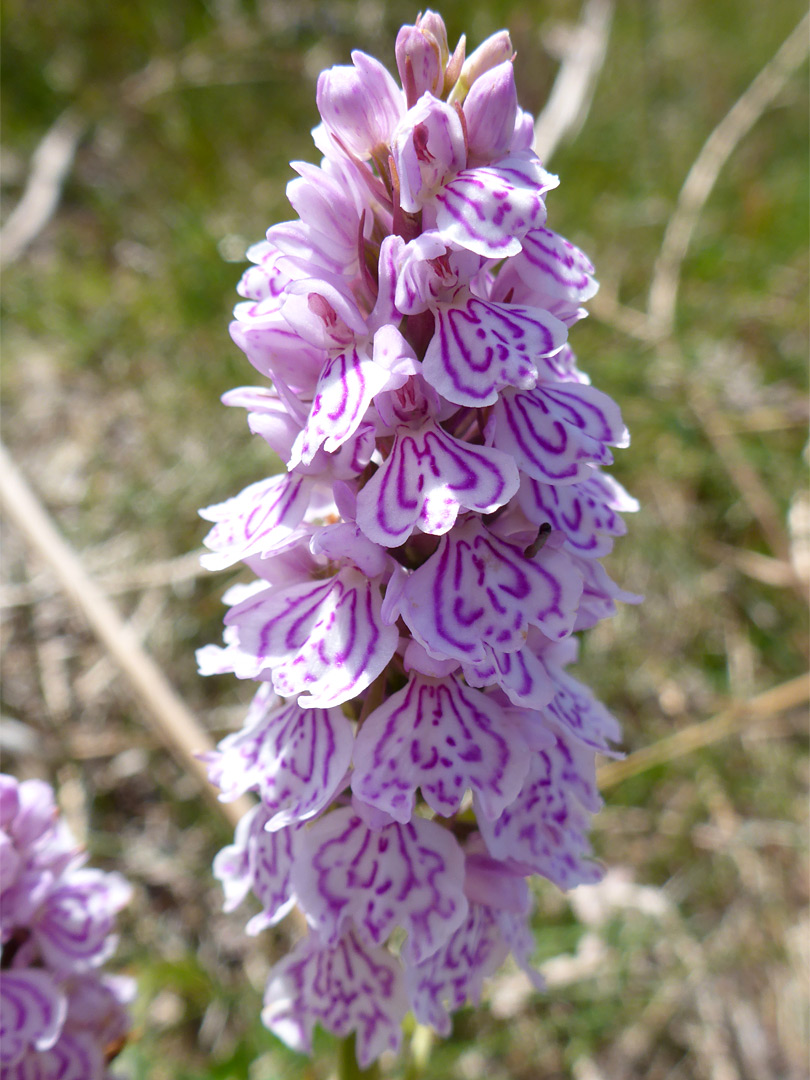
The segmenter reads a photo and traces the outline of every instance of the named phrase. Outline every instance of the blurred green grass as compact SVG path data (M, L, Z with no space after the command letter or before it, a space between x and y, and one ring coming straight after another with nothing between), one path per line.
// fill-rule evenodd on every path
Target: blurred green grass
M3 217L19 200L32 151L63 110L73 108L86 127L55 217L3 278L3 436L74 544L97 573L170 559L198 546L204 531L195 512L277 467L218 395L254 377L226 331L243 249L290 212L283 195L291 158L316 159L310 142L317 71L359 47L392 64L394 32L417 11L398 4L276 0L108 4L4 0L2 11ZM572 345L596 384L619 400L634 439L613 472L643 503L608 564L614 577L647 600L586 637L581 674L622 718L630 751L807 668L806 606L794 590L743 573L729 549L774 556L745 492L731 476L693 403L697 392L765 486L788 549L800 554L798 517L805 480L808 247L806 69L737 147L711 194L684 265L674 339L663 349L630 337L606 318L593 317L573 329ZM621 908L598 931L607 953L599 969L541 996L508 998L509 972L481 1008L460 1012L450 1041L435 1044L424 1068L407 1056L386 1075L467 1078L708 1077L719 1061L729 1077L799 1077L807 1055L806 996L799 973L807 953L805 831L808 755L804 717L798 711L635 777L611 790L594 836L601 857L665 894L679 914L676 928ZM98 860L119 864L139 886L120 955L139 980L138 1038L123 1056L133 1078L327 1077L334 1066L334 1041L319 1035L314 1064L282 1048L259 1024L261 976L288 940L283 929L246 943L239 912L226 918L207 868L228 830L140 726L139 715L84 628L63 603L40 587L37 602L4 607L4 714L25 723L35 747L3 766L48 775L77 797ZM656 256L682 181L704 140L803 15L802 3L743 0L628 0L617 5L605 64L585 126L551 163L562 184L548 199L550 225L588 251L603 283L623 303L643 310ZM174 682L216 735L237 723L245 687L196 677L193 649L220 635L222 577L120 596ZM512 31L521 102L537 113L553 82L557 64L546 49L554 23L577 19L579 3L557 0L535 7L506 0L470 7L454 0L441 6L453 41L463 30L473 45L504 25ZM574 952L589 932L551 887L538 889L538 958ZM9 531L3 581L35 581L40 570ZM741 1033L753 1014L761 1032L759 1058Z

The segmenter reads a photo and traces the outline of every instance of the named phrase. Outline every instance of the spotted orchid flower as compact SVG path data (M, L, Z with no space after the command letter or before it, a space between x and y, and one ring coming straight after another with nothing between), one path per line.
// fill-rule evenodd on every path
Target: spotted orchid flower
M0 985L0 1073L4 1080L58 1080L108 1080L108 1065L121 1048L130 1025L126 1007L135 993L132 979L104 974L102 966L116 948L115 916L130 899L131 888L120 875L83 866L86 855L73 839L59 815L50 785L40 780L17 781L13 776L0 775Z
M276 225L249 252L231 335L266 382L224 395L288 468L201 512L211 523L204 562L215 570L243 563L255 577L229 588L224 644L199 650L200 669L259 683L244 725L208 756L209 775L225 801L253 791L259 800L214 863L230 910L254 898L248 932L256 934L298 906L309 931L269 975L262 1015L266 1025L292 1047L310 1053L316 1024L341 1037L354 1033L361 1068L399 1045L405 1012L447 1035L453 1010L480 998L484 981L510 953L533 980L529 879L537 874L564 890L600 877L588 843L589 817L601 807L595 780L596 754L618 755L619 723L568 670L577 658L577 633L639 598L615 585L598 560L610 552L636 502L604 470L629 440L618 406L579 369L567 338L597 288L589 258L547 225L546 196L559 184L532 152L532 119L518 106L510 36L499 31L466 58L464 38L451 53L443 20L430 10L398 33L395 52L400 85L378 61L357 51L317 80L319 165L297 163L287 194L298 219Z

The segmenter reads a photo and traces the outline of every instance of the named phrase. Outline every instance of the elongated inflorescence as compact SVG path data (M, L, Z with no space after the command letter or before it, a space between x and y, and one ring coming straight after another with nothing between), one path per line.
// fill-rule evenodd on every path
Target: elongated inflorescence
M277 922L298 904L310 932L270 973L263 1014L265 1024L293 1047L309 1051L316 1023L341 1036L354 1032L361 1067L398 1044L405 1011L446 1034L451 1011L480 996L483 981L510 952L532 977L528 876L539 873L564 889L600 878L587 838L589 815L599 809L594 756L615 753L619 724L567 670L578 653L574 636L614 612L616 600L632 601L597 562L625 530L620 514L637 503L601 469L629 439L618 408L577 366L567 335L597 288L587 256L546 226L546 194L558 184L531 151L533 121L517 104L509 36L497 33L465 60L464 39L451 56L442 18L430 11L399 31L395 51L401 87L378 61L360 52L317 80L319 166L296 162L287 195L299 218L269 228L266 240L251 247L231 333L264 381L225 394L288 468L201 512L210 522L208 567L247 564L255 579L229 589L224 647L208 646L198 654L203 673L229 672L259 684L243 730L225 738L209 760L210 777L228 800L252 789L261 799L214 862L231 910L252 891L262 908L247 926L251 934Z
M118 940L114 932L115 915L129 901L131 888L120 875L85 867L86 855L73 839L57 812L52 789L44 781L28 780L21 783L9 775L0 775L0 939L2 946L0 985L0 1076L5 1080L107 1080L109 1063L121 1049L130 1026L126 1006L135 993L134 980L102 973L101 968L114 951Z

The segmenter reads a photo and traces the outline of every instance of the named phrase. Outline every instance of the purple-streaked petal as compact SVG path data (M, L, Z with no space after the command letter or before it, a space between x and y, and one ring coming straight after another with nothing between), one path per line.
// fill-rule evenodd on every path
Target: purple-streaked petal
M532 302L547 309L567 322L577 316L579 308L598 291L598 284L593 276L594 269L589 259L580 249L551 230L541 228L531 231L523 238L522 250L502 267L496 288L496 298L500 300L504 288L511 286L512 274L516 273L535 298Z
M625 446L628 438L618 406L605 394L590 386L572 383L540 383L533 390L504 390L493 409L494 427L493 445L513 457L520 470L540 482L556 484L576 483L589 478L592 464L611 464L613 457L608 445Z
M43 1052L53 1046L60 1034L67 1012L67 1001L50 972L37 970L6 970L0 981L0 1064L5 1069L19 1062L30 1048Z
M363 419L354 434L335 451L331 453L322 448L316 452L310 465L298 465L295 471L303 475L311 475L327 482L334 482L340 480L353 480L365 470L375 450L375 431L373 423Z
M306 512L312 492L312 482L304 477L289 474L274 476L251 485L236 496L222 503L204 508L199 511L200 516L215 524L203 541L212 553L201 557L201 564L208 570L220 570L252 556L264 557L276 551L290 541Z
M293 447L289 467L294 469L300 462L308 466L321 446L329 453L336 451L356 432L375 394L386 388L391 377L389 372L374 362L369 348L355 346L330 359L319 379L308 420Z
M595 780L594 752L558 732L554 745L535 752L525 784L518 797L494 822L478 815L479 828L490 853L499 860L510 860L528 873L542 874L563 890L600 879L602 872L600 866L589 858L591 851L587 836L589 820L582 804L593 812L601 806Z
M521 240L529 230L544 225L546 214L543 194L558 184L557 178L546 172L534 154L527 151L520 151L494 164L462 171L440 191L436 198L436 222L443 239L450 243L494 259L517 254L521 249Z
M590 689L555 665L547 661L547 666L555 682L556 693L544 710L559 727L590 748L611 757L622 756L609 745L621 740L621 727L618 721L601 702L596 699Z
M298 697L301 706L327 708L344 703L367 687L384 669L399 642L396 627L384 625L380 614L381 600L379 587L353 567L343 567L332 579L266 590L238 605L226 615L225 623L238 629L238 651L235 674L242 678L254 678L271 669L274 688L283 697Z
M513 704L533 709L543 708L555 694L555 685L543 663L528 646L509 652L502 652L485 644L483 648L486 658L482 663L463 665L464 676L470 686L483 687L495 684L501 687Z
M403 985L401 965L386 948L366 944L349 926L340 939L332 945L321 943L315 935L302 939L290 954L273 967L266 986L262 1019L266 1027L295 1050L312 1053L312 1032L317 1023L341 1039L356 1031L356 1056L360 1068L366 1068L385 1050L398 1051L402 1038L401 1024L408 1007Z
M223 848L214 859L214 875L221 881L225 895L224 910L229 912L238 907L251 890L262 905L262 911L247 923L247 932L252 935L279 922L291 910L295 901L291 881L291 871L298 849L301 834L298 826L267 831L269 813L263 804L255 807L240 820L236 830L234 844Z
M75 871L55 884L38 913L32 929L44 959L48 965L58 970L81 972L100 966L114 951L117 941L112 932L115 914L130 900L131 888L121 875L88 868Z
M250 858L252 875L251 890L262 905L262 912L250 919L246 925L246 932L252 936L281 921L293 907L295 898L291 890L291 873L297 854L297 846L301 834L299 825L270 832L266 829L256 832L250 848Z
M102 1047L91 1032L79 1030L64 1030L53 1047L36 1055L35 1060L28 1059L12 1072L7 1080L106 1080L108 1073Z
M455 109L426 91L417 102L400 120L391 137L391 155L399 185L400 206L407 212L415 213L466 165L467 158L464 132L461 120Z
M531 927L528 923L526 916L502 910L497 912L496 916L502 936L507 943L514 959L522 971L526 974L534 988L539 991L544 991L547 987L542 975L533 965L530 959L535 950L535 937Z
M249 300L257 302L273 297L280 297L289 281L287 274L277 265L282 253L279 249L265 240L251 246L246 253L246 257L256 264L245 271L237 286L237 293Z
M593 559L587 559L580 556L571 555L572 562L578 568L583 579L583 590L582 599L575 626L576 630L589 629L603 619L612 617L616 612L616 601L629 604L637 604L642 602L643 596L625 590L612 580L601 563Z
M533 558L527 558L521 550L493 535L478 519L470 518L441 540L438 550L412 574L404 588L401 604L402 616L417 640L435 657L453 657L470 664L487 661L484 643L501 652L516 651L524 646L529 625L537 625L551 640L567 637L573 627L582 586L580 577L567 555L544 548Z
M391 824L374 831L350 808L334 810L304 832L300 854L293 867L293 887L311 926L330 944L336 943L348 919L353 919L359 931L375 944L382 944L397 925L409 934L401 954L407 961L415 964L440 949L466 917L467 901L463 894L464 855L451 833L435 823L418 817L406 824Z
M433 421L429 420L418 429L399 429L388 457L357 496L357 522L369 538L388 547L398 547L417 527L423 532L439 536L452 528L461 508L486 515L504 504L517 492L519 479L516 467L508 457L488 448L466 444L450 436Z
M417 1020L432 1027L442 1036L449 1036L451 1029L450 1013L460 1008L468 1001L476 1004L480 999L483 980L499 968L508 954L509 946L502 937L496 915L489 907L472 903L464 923L441 950L418 965L405 967L405 983L412 1010Z
M613 537L624 535L628 529L617 511L632 511L638 509L638 503L628 495L620 485L604 474L592 469L580 483L546 485L524 474L517 500L529 520L539 525L546 523L565 534L567 549L576 554L591 558L599 558L609 553L613 546Z
M528 769L527 748L518 728L510 724L502 709L482 694L465 686L452 676L437 681L418 674L365 720L355 740L352 788L355 795L403 823L411 820L417 786L431 809L445 817L457 812L466 789L476 792L483 812L493 819L516 798Z
M294 703L279 707L268 685L261 687L254 699L243 730L230 735L220 742L217 753L208 757L210 779L221 788L223 800L232 800L248 790L257 790L268 814L267 829L275 830L296 822L311 819L329 804L342 781L352 758L353 728L339 708L325 709L302 709Z
M495 404L502 388L511 386L530 391L538 381L538 360L561 349L567 338L567 327L543 309L490 303L468 294L462 294L451 303L435 306L436 330L426 352L423 366L425 378L448 400L456 404L476 407Z
M267 818L267 813L262 805L257 805L241 817L235 829L234 843L223 848L216 855L213 862L213 874L221 883L225 897L223 908L226 912L230 912L240 905L251 890L252 884L252 873L249 849L253 838L257 831L262 831Z

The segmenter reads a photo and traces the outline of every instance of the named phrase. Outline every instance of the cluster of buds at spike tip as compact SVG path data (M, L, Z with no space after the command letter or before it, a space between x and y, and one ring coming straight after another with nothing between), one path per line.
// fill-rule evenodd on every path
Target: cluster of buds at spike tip
M0 941L2 945L0 983L0 1076L5 1080L108 1080L109 1064L123 1047L130 1024L126 1006L135 994L133 979L103 973L100 969L114 951L118 940L113 932L116 914L130 900L130 885L118 874L85 867L86 853L76 844L57 812L52 788L42 780L20 781L0 774Z
M497 33L466 59L463 39L451 55L442 18L429 11L397 35L396 57L402 88L378 61L360 52L320 75L317 86L319 166L298 162L286 193L299 218L273 226L251 250L231 331L264 383L227 392L224 402L247 409L249 428L286 462L287 470L201 512L212 524L204 563L213 570L244 562L255 577L228 590L224 646L207 646L198 653L203 674L230 672L259 684L243 730L225 737L207 765L225 800L253 790L260 800L214 863L231 910L252 893L262 909L248 924L249 934L273 925L298 904L309 932L270 973L263 1012L265 1024L293 1047L309 1052L316 1023L342 1037L354 1032L361 1067L398 1045L405 1012L446 1035L452 1011L481 995L482 983L510 953L532 976L528 877L540 874L564 890L601 877L587 838L589 814L599 809L594 757L615 753L619 724L567 670L577 655L576 631L586 630L635 597L616 586L598 560L626 530L619 513L636 509L636 502L601 469L629 439L617 405L578 368L567 337L597 287L588 257L546 225L546 193L558 185L532 152L533 119L517 105L509 35Z

